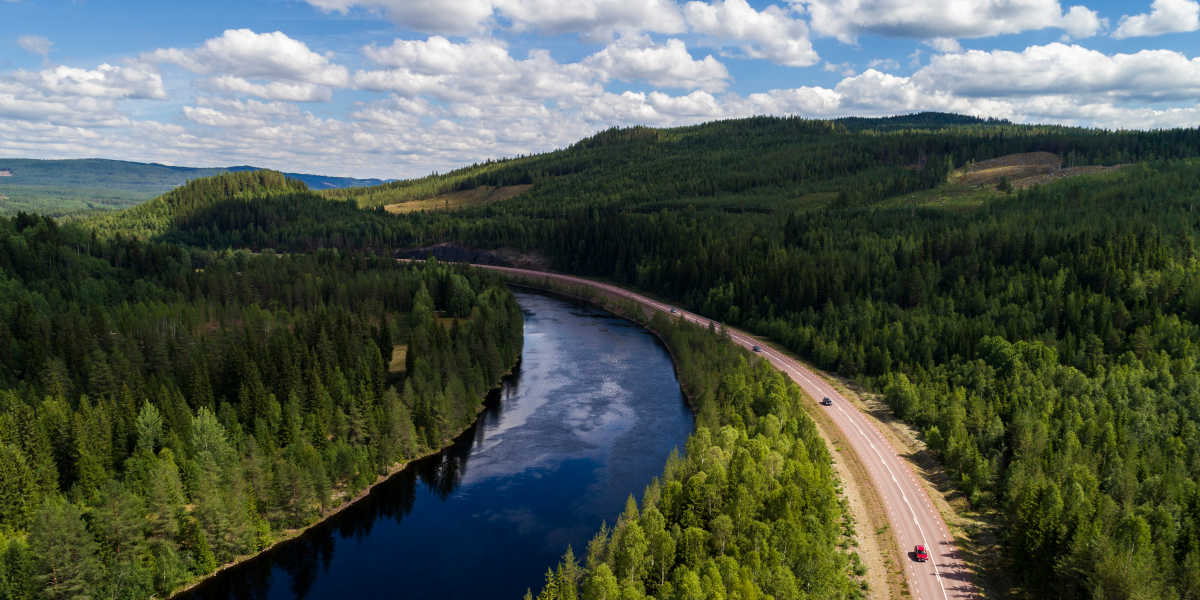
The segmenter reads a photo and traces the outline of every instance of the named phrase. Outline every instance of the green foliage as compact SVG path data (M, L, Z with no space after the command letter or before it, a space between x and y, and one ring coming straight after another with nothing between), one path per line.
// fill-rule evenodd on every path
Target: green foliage
M340 252L286 256L228 251L213 253L122 238L104 239L78 227L24 214L0 221L0 419L0 590L16 598L143 597L166 594L183 582L275 541L283 530L304 526L403 462L435 449L473 422L481 400L520 356L522 319L514 298L494 277L438 263L402 265L393 261ZM396 344L406 344L412 364L403 377L389 376L383 357ZM271 183L272 174L254 174L216 180L241 190L254 189L247 180ZM454 314L454 327L443 327L437 316Z
M1200 388L1194 373L1200 339L1200 269L1197 264L1200 130L1121 132L1018 125L929 114L890 119L824 121L754 118L663 130L612 129L557 152L466 168L452 174L336 195L338 202L275 182L238 199L215 187L187 209L144 216L139 233L196 246L311 251L321 247L382 252L449 242L541 252L559 270L606 278L649 291L719 319L771 336L801 355L879 390L899 415L920 429L969 501L1002 514L1007 564L1029 597L1197 597L1200 556ZM636 518L649 557L656 552L675 561L667 572L631 562L642 541L597 538L579 585L600 597L654 590L663 598L732 583L784 597L814 575L745 551L739 536L769 540L767 529L739 530L758 516L728 513L719 478L705 469L689 471L676 465ZM1140 163L1105 176L1072 178L939 211L884 200L939 186L953 167L1014 153L1055 152L1068 165ZM16 321L10 338L42 340L24 346L0 337L44 387L120 398L120 368L93 351L67 359L54 357L44 324ZM508 201L454 213L391 216L357 209L454 189L532 181L533 189ZM727 426L746 434L745 451L759 461L753 442L770 401L732 385L710 389L722 402L698 401L697 412L711 444L732 451L711 440ZM38 481L49 456L65 466L58 475L64 483L90 479L90 463L67 460L76 448L49 434L21 446ZM20 222L21 238L8 243L15 269L49 269L53 259L27 250L37 237L57 235L48 224ZM443 432L425 405L412 403L413 418L431 424L415 434L427 442ZM54 404L46 406L45 429L70 432L74 423ZM116 297L125 289L80 277L79 293ZM761 562L726 564L711 553L720 544ZM349 452L331 450L331 474L345 476L354 462ZM362 431L359 418L318 424L320 431ZM644 522L653 509L671 522L667 539ZM687 499L690 513L657 505L666 497ZM323 382L322 394L340 398L348 382ZM22 314L35 314L53 295L20 304ZM83 365L87 379L64 377L65 365ZM114 432L128 426L89 407ZM426 288L433 297L455 288L444 283ZM424 367L409 349L409 372ZM762 483L788 487L774 472ZM427 310L406 322L429 323ZM0 279L0 299L14 286ZM159 259L129 254L130 262ZM276 412L267 401L264 422ZM787 415L775 415L787 433ZM91 319L96 332L109 323Z
M1041 597L1193 597L1197 588L1192 571L1200 544L1200 411L1195 365L1200 358L1200 272L1195 257L1200 171L1195 160L1145 164L1100 177L1074 179L1015 193L968 212L846 206L798 212L777 223L751 216L736 219L703 212L604 212L570 219L545 247L561 268L615 279L674 299L708 315L769 335L822 366L859 378L882 393L894 411L920 429L971 503L999 511L1005 536L1005 562L1030 596ZM677 541L677 552L687 554L686 536Z

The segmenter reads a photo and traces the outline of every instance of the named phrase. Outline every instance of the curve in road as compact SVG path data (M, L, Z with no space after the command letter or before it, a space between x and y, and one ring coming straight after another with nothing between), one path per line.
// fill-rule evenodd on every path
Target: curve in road
M960 600L980 597L972 581L972 576L948 529L944 520L910 466L881 434L873 421L803 363L777 351L765 343L742 331L724 327L731 340L749 350L758 347L761 355L799 385L812 399L829 398L833 404L828 408L832 420L841 431L867 472L872 486L877 490L885 505L894 540L900 552L908 561L905 577L914 600ZM564 274L492 265L473 266L530 278L545 278L599 290L612 295L634 301L651 309L672 314L698 325L707 326L712 320L613 285ZM927 563L916 562L913 550L917 544L924 545L930 555Z

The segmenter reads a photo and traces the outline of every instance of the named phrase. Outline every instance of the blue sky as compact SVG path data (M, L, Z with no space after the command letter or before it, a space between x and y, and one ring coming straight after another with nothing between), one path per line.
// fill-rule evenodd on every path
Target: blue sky
M1054 0L689 0L457 0L453 2L374 0L131 2L0 0L0 156L50 158L101 157L200 166L244 164L333 175L410 177L490 158L551 150L607 127L639 124L669 126L758 114L791 114L817 118L940 110L1034 122L1117 128L1195 127L1200 121L1200 6L1197 0L1061 2Z

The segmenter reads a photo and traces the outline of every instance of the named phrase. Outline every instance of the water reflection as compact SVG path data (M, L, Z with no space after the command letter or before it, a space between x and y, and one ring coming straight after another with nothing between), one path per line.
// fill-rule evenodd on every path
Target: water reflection
M525 342L520 369L490 398L475 425L442 453L419 461L376 488L366 498L302 536L213 579L190 595L195 598L340 598L350 596L413 598L519 598L526 588L535 587L568 544L581 551L602 520L613 521L628 494L638 492L658 473L671 449L682 444L693 426L665 350L643 329L588 307L541 295L517 293L526 316Z

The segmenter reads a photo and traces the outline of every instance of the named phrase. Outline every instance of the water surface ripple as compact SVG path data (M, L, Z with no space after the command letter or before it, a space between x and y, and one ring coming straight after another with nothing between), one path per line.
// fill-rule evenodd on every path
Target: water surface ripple
M200 599L249 598L520 598L527 588L538 589L546 569L554 564L569 543L582 558L587 541L604 519L611 523L623 508L626 496L639 493L660 472L671 449L682 446L692 428L692 417L683 400L668 353L649 332L603 311L551 296L519 291L516 295L525 315L524 346L520 368L491 400L474 427L444 452L420 461L375 489L368 497L303 536L208 581L189 596Z

